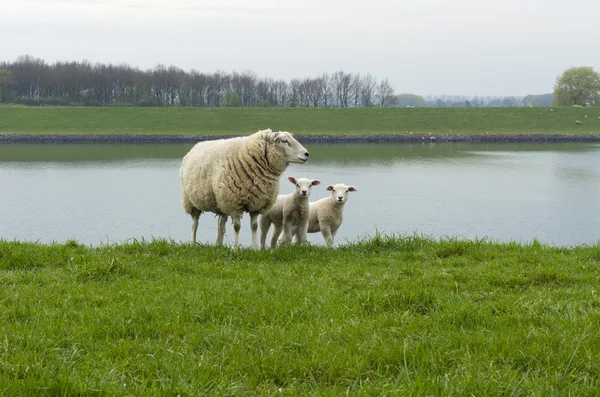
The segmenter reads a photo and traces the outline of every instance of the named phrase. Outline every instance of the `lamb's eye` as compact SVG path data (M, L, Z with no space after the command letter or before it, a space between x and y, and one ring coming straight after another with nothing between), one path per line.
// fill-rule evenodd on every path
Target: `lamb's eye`
M296 187L300 187L299 184L296 184Z
M349 190L346 190L346 192L347 194Z

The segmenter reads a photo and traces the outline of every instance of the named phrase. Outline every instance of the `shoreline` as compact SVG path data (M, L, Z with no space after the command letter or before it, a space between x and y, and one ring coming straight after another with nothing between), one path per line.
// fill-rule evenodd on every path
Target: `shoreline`
M294 134L298 140L304 143L322 143L326 144L345 143L563 143L600 142L600 134L540 134L534 133L508 134L433 134L384 134L354 135L332 134ZM55 144L97 144L101 143L112 144L159 144L194 143L202 141L249 135L248 134L240 135L235 134L223 135L155 134L0 134L0 144L40 144L44 143Z

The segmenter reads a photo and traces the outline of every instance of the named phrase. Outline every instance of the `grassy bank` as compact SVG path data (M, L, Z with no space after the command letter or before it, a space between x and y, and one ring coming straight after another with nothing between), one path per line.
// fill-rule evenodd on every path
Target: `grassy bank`
M345 108L176 108L123 108L2 106L0 110L0 133L55 134L134 134L245 134L260 129L288 130L300 134L366 134L415 133L455 134L574 133L600 133L600 108L540 108ZM580 120L583 125L575 125L575 120Z
M600 247L553 248L534 243L527 245L454 240L435 241L419 237L377 238L331 250L323 247L292 247L258 252L176 244L164 241L144 242L92 248L73 243L50 245L0 241L0 390L7 395L307 395L401 394L406 395L588 395L600 387L600 300L599 293Z

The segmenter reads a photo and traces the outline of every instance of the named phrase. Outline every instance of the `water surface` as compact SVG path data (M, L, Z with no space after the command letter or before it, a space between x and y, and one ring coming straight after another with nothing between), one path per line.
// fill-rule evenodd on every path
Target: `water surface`
M390 234L423 234L435 237L488 238L497 241L529 242L535 239L554 245L597 244L600 234L600 144L435 144L431 145L341 144L337 145L306 145L311 153L311 160L303 165L291 165L282 178L281 193L292 192L293 186L284 178L288 175L321 179L324 184L313 189L312 201L327 196L324 186L341 182L358 187L358 192L351 193L345 209L345 220L336 238L337 242L351 241L380 232ZM188 144L166 145L69 145L48 144L44 145L0 145L0 238L47 242L73 239L94 245L125 240L156 237L188 241L192 220L181 208L178 172L182 156L193 146ZM198 237L200 241L213 243L216 235L216 219L211 213L201 216ZM242 218L241 243L250 244L249 216ZM314 234L308 239L322 245L322 236ZM231 242L233 231L229 223L226 241Z

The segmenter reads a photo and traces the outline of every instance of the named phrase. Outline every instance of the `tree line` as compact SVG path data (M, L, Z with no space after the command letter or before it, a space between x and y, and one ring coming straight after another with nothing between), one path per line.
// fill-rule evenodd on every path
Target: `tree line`
M357 107L382 106L417 107L492 107L571 105L600 105L600 77L592 68L586 67L567 69L557 80L553 93L522 97L506 96L466 96L442 95L425 97L408 93L396 95L387 78L379 81L369 74L364 75L340 71L315 77L293 79L289 81L260 77L251 71L202 73L196 70L185 71L177 67L160 65L148 70L143 70L124 64L115 65L99 63L93 64L87 61L49 63L29 55L21 55L14 62L0 61L0 103L36 105L131 106L244 107Z
M288 81L259 77L250 71L226 73L221 71L212 73L203 73L196 70L186 71L174 66L159 65L152 69L143 70L124 64L117 65L86 62L56 62L50 65L43 60L28 55L18 56L14 62L0 62L0 102L7 103L73 105L108 106L180 106L203 107L238 106L360 107L393 105L395 101L394 90L386 78L378 82L373 76L348 73L343 71L319 76Z

